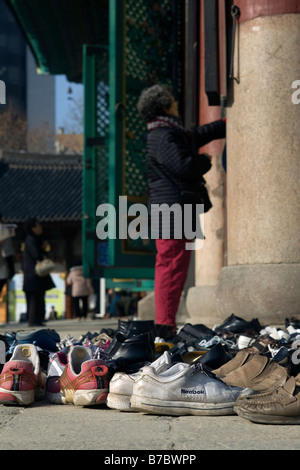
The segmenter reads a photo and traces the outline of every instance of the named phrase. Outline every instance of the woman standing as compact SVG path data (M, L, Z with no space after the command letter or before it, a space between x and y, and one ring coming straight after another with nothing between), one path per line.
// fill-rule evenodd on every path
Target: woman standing
M23 271L24 275L23 290L26 296L27 310L27 318L29 326L42 326L45 316L45 295L46 291L56 287L50 275L48 275L41 277L36 274L35 269L37 261L43 261L45 254L45 243L42 236L43 232L43 228L39 221L35 219L29 219L25 225L26 236L25 239L25 245L23 257Z
M70 272L67 278L66 283L71 286L71 295L73 303L75 310L76 317L79 319L87 317L88 309L88 301L89 295L94 294L94 289L91 280L84 277L83 274L83 266L75 266L70 269ZM79 305L81 301L82 306Z
M205 186L204 174L211 169L211 157L206 154L199 154L198 149L213 140L225 137L225 120L219 120L203 126L190 129L185 129L179 117L178 106L169 86L157 84L143 91L137 105L140 116L146 123L148 132L147 139L147 161L149 198L151 218L151 232L154 224L157 254L155 269L155 298L157 334L166 338L172 336L176 326L176 316L190 261L190 250L186 250L186 242L195 238L195 232L198 238L203 237L201 232L199 216L196 212L198 204L204 204L204 213L210 209L211 205ZM180 210L181 217L180 221L176 220L175 216L170 218L166 228L166 221L160 220L159 207L164 204L170 208L176 205ZM185 212L188 206L192 208L186 221ZM169 229L169 234L165 236L165 228ZM186 228L191 235L187 237Z

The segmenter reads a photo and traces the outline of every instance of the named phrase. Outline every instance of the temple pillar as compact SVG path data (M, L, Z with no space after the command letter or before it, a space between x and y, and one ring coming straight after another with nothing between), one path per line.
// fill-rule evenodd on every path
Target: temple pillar
M227 264L220 271L216 293L217 313L223 320L232 313L247 319L258 317L263 324L283 324L285 318L299 313L300 299L300 143L300 105L292 98L295 91L291 86L296 80L300 80L299 62L300 52L300 13L300 4L298 0L278 2L240 0L235 2L241 11L239 33L236 38L235 71L239 70L239 83L234 81L232 104L227 109Z

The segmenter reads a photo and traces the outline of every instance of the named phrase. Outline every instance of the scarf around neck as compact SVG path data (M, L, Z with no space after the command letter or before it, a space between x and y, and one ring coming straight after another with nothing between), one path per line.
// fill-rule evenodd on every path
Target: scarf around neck
M180 130L185 133L189 132L184 128L180 119L174 116L168 115L166 116L158 116L153 120L147 123L147 131L151 131L160 127L169 127L176 128Z

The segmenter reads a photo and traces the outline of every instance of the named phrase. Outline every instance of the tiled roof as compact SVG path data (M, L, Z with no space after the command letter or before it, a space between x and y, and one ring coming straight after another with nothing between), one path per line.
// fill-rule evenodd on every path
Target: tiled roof
M80 156L52 155L39 155L16 151L3 150L0 154L0 211L5 222L22 222L31 217L36 217L41 221L47 222L70 221L80 221L82 216L82 162Z

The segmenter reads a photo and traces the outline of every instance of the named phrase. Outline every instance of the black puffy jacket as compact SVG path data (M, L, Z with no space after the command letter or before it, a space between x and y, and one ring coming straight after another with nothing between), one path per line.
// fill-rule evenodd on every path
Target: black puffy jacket
M27 292L31 292L44 291L52 289L55 285L50 275L44 277L40 277L36 275L35 271L35 267L37 262L43 260L44 256L44 252L42 247L43 239L33 233L26 234L25 243L25 247L23 255L23 270L24 276L23 287L23 291Z
M148 125L147 148L147 162L149 197L150 211L152 206L152 215L156 213L153 205L167 204L169 206L179 203L183 212L184 204L197 204L205 203L201 196L201 186L205 182L203 175L211 169L210 159L204 154L197 153L199 149L213 140L224 138L226 133L226 126L222 119L205 125L188 130L182 129L180 120L172 116L167 117L176 125L162 124L152 129ZM158 229L155 223L156 217L152 217L152 226L157 234ZM171 223L171 239L174 234L174 223ZM193 218L191 225L195 230L195 219ZM161 230L158 238L162 237ZM211 206L204 209L208 210Z

